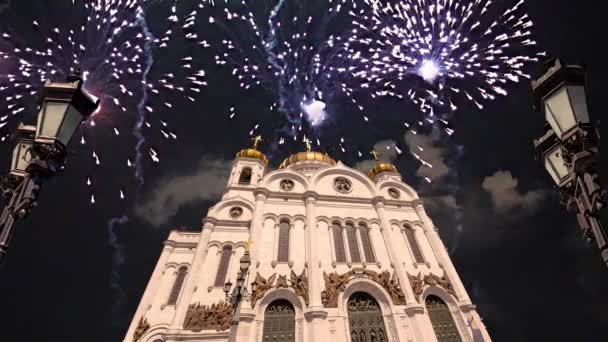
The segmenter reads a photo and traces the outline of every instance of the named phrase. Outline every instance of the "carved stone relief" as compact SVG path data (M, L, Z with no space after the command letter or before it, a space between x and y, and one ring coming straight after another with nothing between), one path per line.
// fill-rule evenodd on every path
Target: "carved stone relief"
M389 188L388 190L388 194L392 197L396 199L399 199L400 197L400 193L398 189L394 188Z
M285 179L280 182L280 186L281 190L288 192L288 191L292 191L295 185L295 184L292 180L288 179Z
M352 189L352 185L351 181L346 178L342 177L336 177L334 180L334 188L339 192L343 193L347 193L351 191Z
M391 299L395 305L405 305L406 303L405 296L394 273L391 276L390 272L386 271L379 273L373 271L362 269L355 269L344 274L340 275L334 272L328 274L324 272L325 286L325 290L322 291L322 302L325 307L337 307L339 294L346 289L346 285L352 278L354 274L362 274L371 280L377 283L381 286L388 292Z
M291 286L297 295L303 298L307 306L309 305L308 282L308 280L305 269L303 269L301 275L296 275L294 271L291 271L290 278Z
M269 277L268 281L257 272L254 282L257 286L256 291L252 292L251 299L251 304L252 308L256 306L254 305L265 295L268 290L272 289L276 277L276 273Z
M299 276L292 269L289 280L286 275L279 275L278 278L276 273L271 276L267 280L257 273L254 281L257 285L256 291L251 294L251 304L254 308L256 304L271 288L289 288L293 289L296 295L302 297L307 306L309 304L308 285L308 280L305 269Z
M453 296L456 297L453 287L449 281L445 276L440 277L436 275L432 274L426 275L423 277L420 272L417 276L413 276L408 274L408 278L412 287L416 300L420 303L420 297L424 290L424 286L434 286L443 288L447 292Z
M243 210L241 207L235 206L230 209L230 217L234 219L238 218L243 214Z
M189 305L184 322L183 329L194 331L209 330L224 331L229 329L233 313L233 307L229 304L221 301L217 304L212 304L211 306L203 305L199 303Z
M138 325L135 330L133 336L133 341L135 342L139 340L149 329L150 325L145 317L142 317L139 322Z

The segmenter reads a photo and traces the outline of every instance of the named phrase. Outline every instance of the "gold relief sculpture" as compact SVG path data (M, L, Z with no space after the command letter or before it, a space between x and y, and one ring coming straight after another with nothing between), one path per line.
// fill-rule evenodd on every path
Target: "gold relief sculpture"
M422 293L423 293L424 281L420 273L419 272L418 276L413 276L407 273L410 284L411 284L414 295L417 301L420 302L419 298Z
M251 303L252 309L255 305L265 294L268 290L272 289L276 277L276 273L271 276L267 280L261 276L258 271L254 282L257 286L256 291L252 293L251 298Z
M287 277L284 275L279 275L277 279L276 286L274 287L279 288L288 288L289 286L287 282Z
M230 324L233 313L233 307L229 304L221 301L217 304L212 304L211 306L203 305L199 303L189 305L184 322L183 327L186 330L196 331L207 330L211 330L222 331L230 329Z
M440 277L431 273L422 277L421 272L416 276L412 276L408 274L408 278L412 287L416 300L420 303L420 297L423 292L424 285L439 287L443 288L447 292L456 298L455 292L449 280L444 276Z
M149 330L150 326L150 325L145 317L142 317L139 322L138 325L135 330L133 336L133 341L137 341Z
M303 298L307 306L309 305L308 284L308 280L305 269L303 269L301 274L298 277L292 269L290 277L291 286L297 295Z
M325 286L325 290L322 291L322 302L325 307L337 307L339 294L345 290L347 284L354 274L363 274L369 279L379 284L388 292L391 299L395 305L406 305L405 295L399 285L396 274L391 275L391 273L387 271L380 273L368 270L357 269L357 270L350 271L342 275L335 273L336 272L328 274L324 272Z

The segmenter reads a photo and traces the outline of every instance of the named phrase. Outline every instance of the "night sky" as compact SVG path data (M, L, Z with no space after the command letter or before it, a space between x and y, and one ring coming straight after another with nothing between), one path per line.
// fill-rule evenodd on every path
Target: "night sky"
M267 110L269 97L260 89L242 95L226 71L214 71L209 77L209 84L195 104L183 103L174 107L170 118L180 137L177 144L162 144L156 133L148 132L153 145L157 140L162 163L146 162L146 182L137 195L131 173L122 160L112 161L112 149L130 149L134 141L128 138L99 137L105 148L104 168L95 171L101 185L96 188L97 205L91 206L84 181L91 170L90 156L75 150L65 171L43 186L39 206L17 228L6 265L0 269L0 293L3 299L0 314L0 342L24 341L105 342L122 340L169 231L179 227L199 231L201 218L219 197L226 170L235 153L249 143L249 130L260 121L262 134L270 137L277 128ZM368 150L377 142L392 140L407 151L407 141L427 145L427 157L445 168L443 174L426 174L407 152L394 161L405 178L426 199L432 216L472 299L494 341L605 341L608 327L608 272L594 249L581 239L575 217L560 207L552 181L539 162L534 160L532 140L543 133L543 116L533 111L530 84L524 83L511 87L509 97L501 97L481 110L461 107L450 123L457 132L446 145L404 135L403 119L419 115L414 107L387 100L376 109L379 113L366 125L341 114L321 130L325 152L353 167L360 160L332 145L336 137L344 136L349 144ZM606 91L605 40L600 25L605 13L597 1L529 0L527 6L536 26L536 39L549 54L573 62L585 62L589 72L589 99L592 118L598 120ZM30 23L33 14L27 7L35 0L0 1L0 13ZM283 158L304 147L289 143L280 148L268 148L271 165L277 166ZM1 145L3 171L8 168L8 145ZM128 222L108 228L110 218L128 216ZM228 108L236 104L240 109L236 119L228 120ZM127 200L119 201L116 188L127 188ZM118 124L127 128L133 122L120 116ZM429 186L421 177L427 175L436 180ZM608 184L605 171L600 177ZM208 71L217 68L209 62Z

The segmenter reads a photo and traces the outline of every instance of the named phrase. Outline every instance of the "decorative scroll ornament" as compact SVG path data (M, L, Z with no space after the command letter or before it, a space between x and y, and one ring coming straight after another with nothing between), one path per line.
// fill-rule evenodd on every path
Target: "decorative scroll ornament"
M211 306L203 305L199 303L189 305L184 322L183 329L194 331L209 330L224 331L229 329L233 313L233 307L229 304L221 301L217 304L212 304Z
M145 317L142 317L139 322L138 325L135 330L133 336L133 341L135 342L139 340L149 329L150 325Z
M445 276L440 277L436 275L432 274L426 275L423 277L420 272L417 276L413 276L408 274L408 278L412 287L416 299L419 303L421 294L422 296L424 286L428 285L429 286L440 287L453 296L456 297L453 287L449 281Z
M308 282L308 280L305 269L303 269L301 275L296 275L292 269L290 277L291 286L297 295L303 298L307 306L309 305Z
M267 280L261 276L258 271L254 282L257 286L255 291L251 294L251 304L252 308L256 306L254 305L265 295L268 290L272 289L276 277L276 273L271 276Z
M365 276L369 279L377 283L387 291L392 300L395 305L406 305L405 295L399 285L396 274L391 275L387 270L380 273L363 269L354 269L344 274L340 275L334 272L328 274L324 272L325 286L325 290L322 291L322 302L324 307L337 307L339 294L345 290L347 284L355 274L361 274Z
M284 275L279 275L277 279L276 286L274 287L279 288L288 288L289 286L287 281L287 277Z

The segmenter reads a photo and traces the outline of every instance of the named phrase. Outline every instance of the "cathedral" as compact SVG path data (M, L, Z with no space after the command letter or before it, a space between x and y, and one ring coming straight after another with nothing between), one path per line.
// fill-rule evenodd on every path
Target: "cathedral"
M285 159L276 170L269 169L267 157L258 149L259 136L251 147L237 153L222 199L207 212L200 232L171 231L125 337L124 342L227 341L234 342L394 342L492 341L417 193L403 181L395 166L376 159L376 165L366 174L309 148Z

